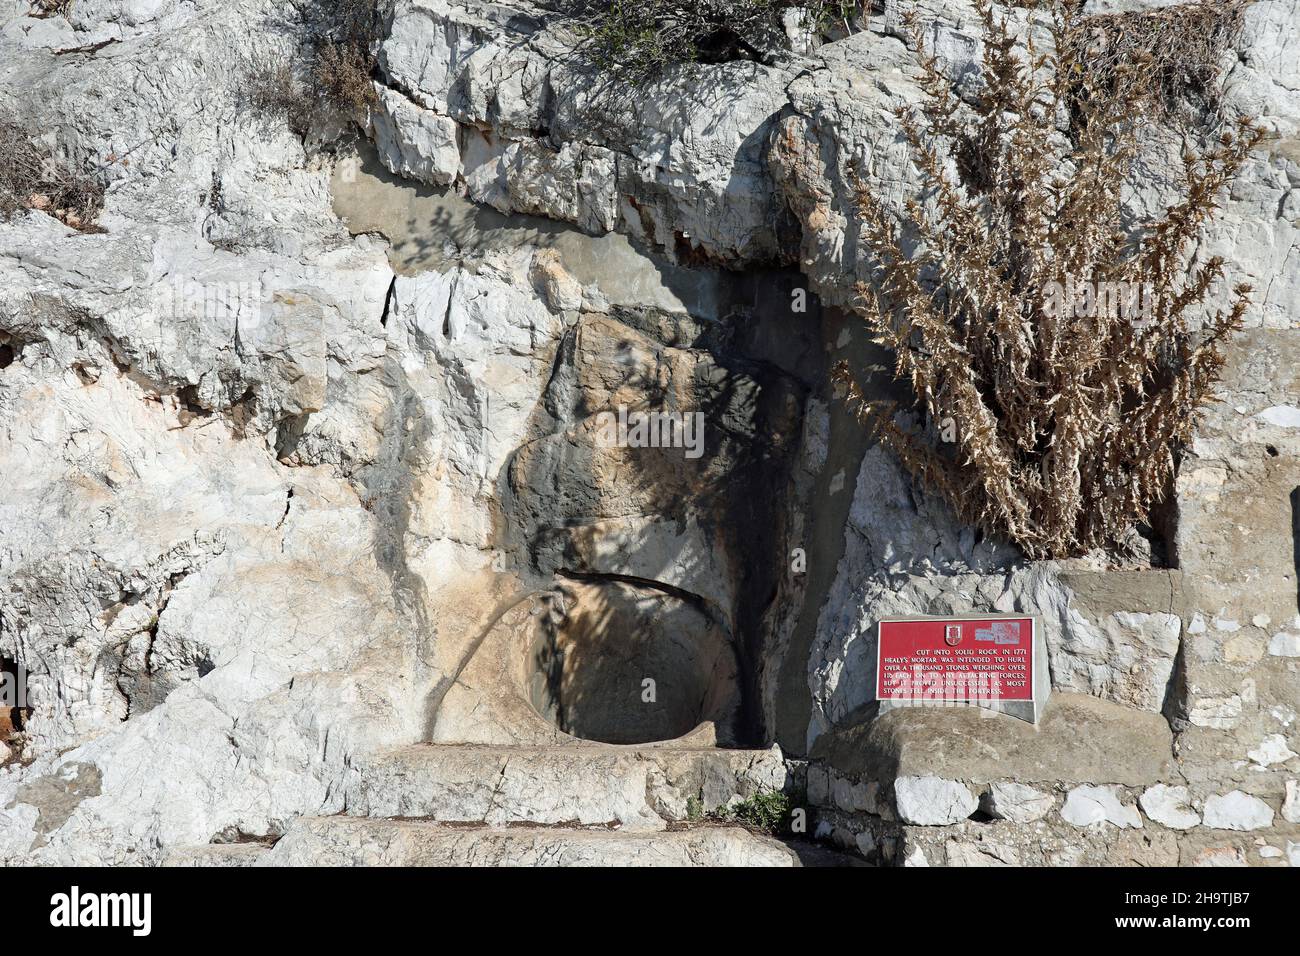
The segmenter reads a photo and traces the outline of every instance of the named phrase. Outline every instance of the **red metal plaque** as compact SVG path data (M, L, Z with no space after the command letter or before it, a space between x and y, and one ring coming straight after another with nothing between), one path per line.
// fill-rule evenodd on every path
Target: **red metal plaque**
M1035 621L1030 617L992 617L886 620L878 623L877 698L882 701L1033 701Z

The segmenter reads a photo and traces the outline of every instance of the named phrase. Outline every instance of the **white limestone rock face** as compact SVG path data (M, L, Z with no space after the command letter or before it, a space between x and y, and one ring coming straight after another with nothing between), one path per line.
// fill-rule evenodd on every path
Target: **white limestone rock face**
M399 373L415 416L414 434L419 435L409 461L414 498L407 531L421 541L462 552L463 560L474 561L471 550L488 549L492 532L492 503L496 496L495 483L511 452L525 440L534 403L548 373L561 323L532 292L524 273L528 257L495 270L488 264L476 272L464 269L396 279L388 328L392 347L402 356Z
M715 827L650 834L599 829L568 831L547 828L485 829L444 828L422 822L347 820L335 818L305 818L294 823L284 838L254 863L260 866L595 866L617 867L668 866L767 867L800 865L794 852L774 839L758 836L738 827Z
M1121 828L1142 828L1142 820L1137 808L1122 803L1119 788L1112 786L1081 785L1070 791L1060 812L1061 817L1067 822L1077 827L1087 827L1094 824L1105 823Z
M23 220L0 226L0 254L16 266L0 278L0 292L8 302L40 304L36 308L17 306L10 334L22 341L46 339L52 348L70 356L78 348L77 335L98 337L101 353L83 358L91 375L106 364L125 364L160 390L178 393L196 410L237 416L245 425L264 432L286 418L320 411L325 404L332 355L359 344L351 363L364 361L375 333L357 321L359 316L379 318L392 274L381 250L366 243L321 254L312 265L276 253L234 254L218 250L205 240L174 226L123 227L111 234L82 236L41 214L30 214Z
M574 223L591 233L611 232L618 225L621 212L616 191L617 157L613 151L596 145L566 143L557 151L535 141L523 141L508 145L495 162L480 167L468 182L471 196L505 212L516 211Z
M768 128L787 102L786 85L797 70L741 62L718 65L702 77L688 69L674 70L643 86L632 87L585 71L569 53L574 35L526 4L507 6L449 0L399 0L380 52L381 83L386 87L374 121L385 163L395 171L411 169L427 181L444 182L454 176L474 199L500 209L548 215L597 233L619 228L670 252L693 250L717 260L738 263L785 258L773 229L775 207L763 157ZM458 162L449 150L427 148L430 140L446 143L447 120L460 126ZM681 109L692 101L701 108Z
M138 27L161 19L174 12L179 5L177 0L87 0L70 9L69 19L75 28L82 30L106 24L114 24L124 27Z
M1053 797L1025 784L1001 782L992 784L989 789L981 798L980 808L995 818L1007 820L1017 823L1031 823L1041 819L1049 813L1055 803Z
M908 572L921 573L932 569L965 568L979 570L1015 556L1011 548L979 544L974 530L960 525L943 502L929 495L917 495L910 476L889 452L878 444L866 452L857 475L846 535L859 537L857 544L874 571L892 573Z
M1300 781L1292 779L1287 781L1285 787L1285 797L1281 812L1283 819L1289 823L1300 823Z
M100 158L135 146L131 163L114 167L100 234L80 234L37 212L0 225L0 333L14 360L0 371L0 470L9 480L0 508L0 652L26 667L33 712L25 728L25 763L0 772L0 862L104 864L155 863L172 848L207 844L213 838L278 835L297 815L338 813L354 756L421 738L428 692L439 678L429 627L445 585L487 565L493 473L520 441L549 366L548 346L560 321L535 298L526 270L532 254L397 284L380 242L348 236L330 210L326 170L309 164L296 137L228 111L234 61L252 48L280 42L266 19L271 3L191 4L151 20L139 3L112 16L87 2L57 46L73 46L105 30L118 38L112 58L55 58L27 27L0 31L4 97L33 119L57 115L68 147ZM472 585L455 587L457 609L477 606Z
M845 549L831 593L821 611L809 665L809 682L814 698L814 717L808 733L810 743L825 729L874 698L877 624L882 618L998 612L1037 615L1044 631L1054 689L1083 693L1151 712L1161 711L1178 651L1181 622L1176 616L1158 612L1091 613L1052 563L1013 566L1002 573L974 573L955 552L945 570L892 575L881 567L871 545L871 528L864 534L852 523L845 533ZM1168 582L1155 576L1144 582L1143 591L1167 593ZM860 482L855 498L872 498L878 485L870 480ZM1072 579L1076 585L1088 584L1086 575ZM863 470L876 467L869 459L863 461ZM979 560L978 553L966 552L972 560ZM941 544L930 554L944 553Z
M905 858L903 864L904 867L927 867L930 866L923 850L920 846L915 846Z
M900 776L894 780L894 795L898 815L902 822L919 825L950 825L966 819L978 808L978 801L967 786L957 781L946 780L935 776Z
M27 667L35 706L24 743L34 762L0 770L0 863L150 863L218 837L294 834L277 858L317 861L300 816L339 813L361 755L422 738L431 688L456 671L438 650L486 600L476 583L492 562L502 471L550 412L540 407L569 314L591 302L526 249L396 279L380 242L350 237L332 214L326 173L292 133L235 110L241 60L293 46L272 0L76 0L67 18L32 19L24 3L0 10L0 101L35 121L69 151L103 166L110 185L100 234L80 234L37 212L0 225L0 333L14 360L0 371L0 652ZM500 210L542 214L592 232L623 231L679 256L736 266L796 261L828 300L841 300L864 265L848 215L853 169L872 171L895 209L915 185L891 110L916 96L913 56L892 36L868 32L777 68L746 63L676 71L642 91L602 90L571 71L558 30L526 4L398 0L368 128L387 167L418 182L451 185ZM1177 617L1148 609L1090 614L1052 567L1024 567L959 526L877 449L857 472L843 558L821 614L806 672L816 711L809 740L871 698L874 622L886 614L959 613L983 606L1043 616L1056 686L1160 711L1178 647ZM1276 136L1233 193L1201 253L1223 252L1261 292L1248 321L1269 330L1292 329L1298 309L1296 0L1258 0L1228 79L1230 101L1260 115ZM638 512L593 529L597 542L634 541L637 566L602 553L601 571L659 574L727 603L732 587L697 528L667 528ZM894 793L906 823L959 824L977 805L966 784L925 776L900 779ZM955 1L925 4L945 70L964 78L977 55L968 8ZM1204 731L1236 730L1260 708L1239 680L1198 694L1187 722ZM1074 790L1061 813L1072 824L1142 825L1111 787ZM1272 808L1236 790L1205 802L1206 826L1244 831L1271 825ZM1252 635L1235 663L1282 667L1300 654L1294 624ZM1294 756L1271 724L1233 753L1276 775ZM1182 788L1150 788L1141 797L1150 819L1174 827L1196 816ZM379 845L393 836L361 829L319 852L368 861L406 858ZM989 811L1010 821L1041 819L1047 794L991 790ZM1293 406L1277 396L1252 406L1252 436L1294 433ZM1183 498L1213 493L1222 462L1206 445L1180 478ZM536 861L546 844L477 850L457 836L441 859ZM826 777L816 784L845 811L880 809L869 786ZM618 860L656 860L654 846L636 842L614 852ZM771 855L725 845L716 858L740 863ZM976 862L989 853L958 844L949 857ZM882 31L897 35L898 4L889 3ZM683 836L671 857L686 860L699 847ZM57 55L112 40L101 55ZM1282 817L1297 823L1291 784ZM595 845L574 858L603 859Z
M460 154L457 146L458 124L450 118L420 108L399 93L376 83L379 106L371 115L371 136L386 167L402 177L437 185L446 185L455 181L460 173Z
M1204 802L1203 821L1205 826L1214 829L1248 831L1266 828L1272 825L1274 814L1273 810L1263 800L1237 790L1224 794L1211 796Z
M257 419L204 411L144 374L124 374L111 350L94 342L77 350L85 314L51 309L62 325L38 325L25 313L20 350L0 381L0 407L12 425L0 438L0 467L14 478L0 507L6 530L0 580L0 650L27 666L34 713L26 729L34 764L0 778L0 860L37 862L152 862L170 847L204 843L221 834L276 835L297 814L338 812L353 754L419 739L432 668L420 606L435 614L440 585L487 563L493 476L519 441L549 365L545 345L558 320L524 289L527 275L485 270L399 282L383 326L383 296L374 311L342 309L329 331L330 385L345 413L324 423L294 415L259 435ZM91 768L74 801L52 800L71 768ZM158 368L176 364L177 356L160 349ZM420 461L455 464L426 472Z
M1281 734L1271 734L1264 737L1257 747L1247 752L1247 756L1256 764L1261 767L1284 763L1297 755L1287 745L1286 737Z
M1072 622L1058 648L1053 648L1054 686L1101 697L1149 711L1161 710L1179 644L1182 623L1176 615L1164 613L1120 612L1107 615L1098 624L1089 623L1076 609L1066 611Z
M8 369L2 402L28 424L0 441L5 472L26 475L5 499L7 561L0 579L5 621L4 650L27 666L33 715L27 727L34 764L0 778L0 860L57 863L147 863L168 844L205 842L224 831L268 835L297 813L332 804L351 748L376 745L379 736L415 734L418 712L405 676L413 664L393 598L392 579L375 558L376 520L357 506L355 494L326 475L282 469L265 449L237 439L223 423L181 425L175 403L151 401L128 379L110 371L88 385L46 360ZM69 775L94 779L63 802L52 798Z
M1189 791L1187 787L1158 784L1146 789L1139 798L1139 805L1144 813L1154 822L1174 829L1183 830L1199 825L1201 821L1200 815L1192 808Z
M1280 631L1272 636L1268 645L1268 653L1273 656L1284 657L1300 657L1300 633L1295 633L1288 631Z

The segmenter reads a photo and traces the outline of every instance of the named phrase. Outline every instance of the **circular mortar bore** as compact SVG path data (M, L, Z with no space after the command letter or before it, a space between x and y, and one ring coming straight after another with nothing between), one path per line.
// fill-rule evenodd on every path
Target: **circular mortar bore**
M544 612L537 615L525 668L527 693L534 709L563 732L583 739L616 744L636 744L680 738L706 721L715 722L719 743L732 743L741 698L736 657L726 632L694 605L664 592L621 582L566 583Z

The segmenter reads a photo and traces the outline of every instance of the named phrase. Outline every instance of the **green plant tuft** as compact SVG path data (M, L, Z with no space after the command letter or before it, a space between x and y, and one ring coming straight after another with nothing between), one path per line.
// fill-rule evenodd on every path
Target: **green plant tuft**
M791 808L789 797L781 791L772 789L763 789L749 797L715 811L714 818L723 822L738 824L757 831L774 835L780 834L788 828Z

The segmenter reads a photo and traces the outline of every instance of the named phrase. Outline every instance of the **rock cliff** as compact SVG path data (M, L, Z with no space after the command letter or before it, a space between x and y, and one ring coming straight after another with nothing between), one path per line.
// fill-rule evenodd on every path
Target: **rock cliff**
M840 357L874 370L870 387L895 394L884 356L843 308L868 265L849 207L855 176L869 175L896 207L917 187L892 112L918 96L916 65L893 0L857 34L774 62L679 66L636 88L573 57L573 26L553 7L471 0L394 0L377 43L373 100L351 145L343 129L304 136L245 107L240 88L250 60L296 49L292 22L271 0L75 0L65 16L35 17L24 0L0 1L0 106L30 121L54 149L108 184L98 230L81 232L35 209L0 224L0 659L28 685L0 754L0 860L6 863L633 862L794 863L788 849L745 833L661 830L775 787L803 795L818 835L880 863L1299 863L1300 528L1300 43L1296 0L1253 2L1225 75L1225 96L1271 130L1196 254L1222 254L1260 293L1232 350L1222 393L1181 465L1163 556L1142 553L1129 565L1031 562L961 526L864 435L827 378ZM975 610L1031 612L1043 621L1058 706L1037 743L1014 721L904 710L871 721L875 624L881 617ZM607 702L571 669L646 618L662 624L664 652L648 637L644 669L692 677L657 682L677 729L703 722L671 749L650 747L665 725L647 723L641 751L612 750L594 728ZM601 442L602 411L704 413L702 454ZM925 0L918 8L947 72L958 84L979 57L977 20L963 0ZM564 823L629 831L468 836L442 824ZM1135 203L1157 206L1172 186L1154 149Z

